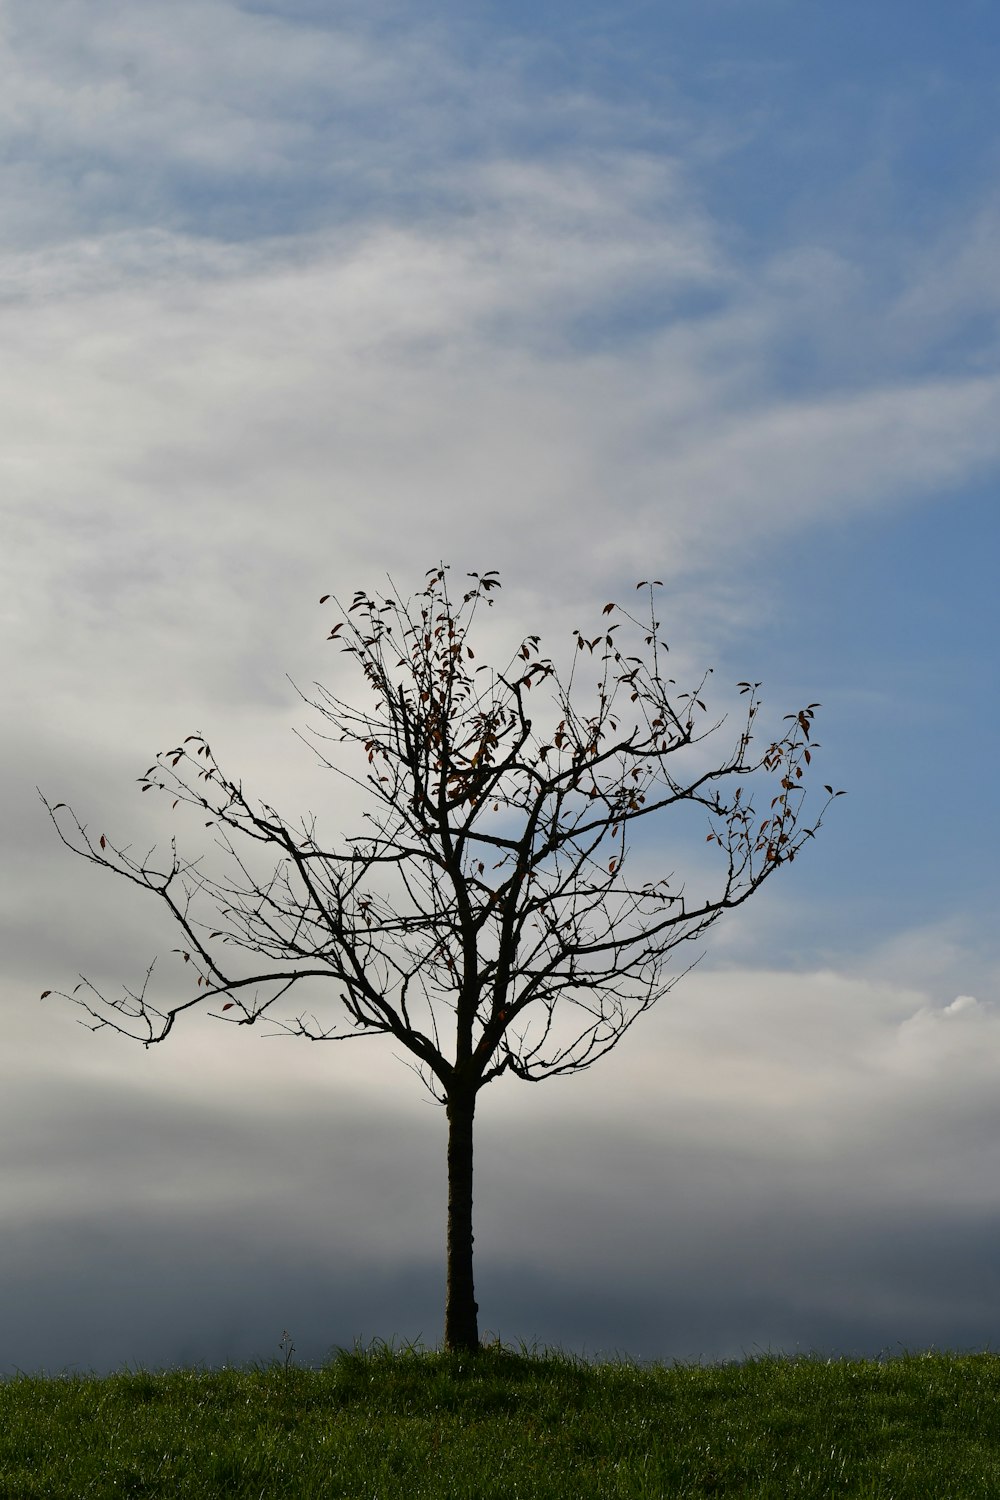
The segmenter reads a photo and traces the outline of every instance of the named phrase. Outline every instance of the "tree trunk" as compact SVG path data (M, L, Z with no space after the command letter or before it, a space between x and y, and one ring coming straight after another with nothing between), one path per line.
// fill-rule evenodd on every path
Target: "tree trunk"
M473 1126L476 1098L475 1090L458 1089L450 1095L447 1104L448 1144L447 1280L444 1342L446 1349L452 1351L471 1351L479 1348L478 1307L474 1296L472 1210L473 1151Z

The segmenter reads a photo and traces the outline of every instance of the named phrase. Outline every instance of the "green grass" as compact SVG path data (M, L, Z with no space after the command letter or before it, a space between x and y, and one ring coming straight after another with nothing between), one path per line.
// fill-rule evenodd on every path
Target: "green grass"
M18 1376L0 1384L0 1496L5 1500L124 1500L128 1497L307 1497L361 1500L584 1500L588 1497L874 1497L889 1500L1000 1496L1000 1356L928 1354L859 1362L763 1357L721 1366L590 1364L559 1354L536 1355L494 1348L466 1357L382 1347L340 1354L322 1370L273 1367L238 1370L121 1373L102 1378Z

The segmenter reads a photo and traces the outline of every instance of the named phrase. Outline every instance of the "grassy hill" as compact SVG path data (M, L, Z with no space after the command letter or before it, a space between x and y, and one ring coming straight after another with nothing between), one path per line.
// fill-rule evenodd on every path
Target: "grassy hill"
M537 1355L494 1347L466 1357L382 1347L341 1353L319 1371L287 1367L117 1374L103 1378L19 1376L0 1384L0 1495L6 1500L126 1500L130 1497L313 1497L317 1500L599 1500L615 1497L877 1497L882 1500L1000 1497L1000 1356L930 1354L860 1361L765 1357L720 1366L591 1364L559 1354Z

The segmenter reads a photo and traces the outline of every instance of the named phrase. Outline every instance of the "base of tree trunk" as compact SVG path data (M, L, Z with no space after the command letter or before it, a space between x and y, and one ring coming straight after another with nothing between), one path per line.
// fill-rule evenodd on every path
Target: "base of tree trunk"
M448 1099L448 1180L447 1277L444 1343L448 1351L469 1352L479 1349L478 1305L475 1299L473 1273L472 1195L473 1170L473 1127L476 1097L475 1091L455 1091Z

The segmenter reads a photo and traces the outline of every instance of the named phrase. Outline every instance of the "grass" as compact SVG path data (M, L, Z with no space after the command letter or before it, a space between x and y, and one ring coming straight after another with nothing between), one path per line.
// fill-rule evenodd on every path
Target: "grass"
M764 1356L722 1366L589 1364L564 1355L490 1348L470 1357L379 1346L340 1354L321 1370L284 1365L239 1370L118 1373L104 1378L24 1376L0 1382L0 1496L5 1500L129 1500L133 1497L228 1497L333 1500L611 1500L616 1497L867 1497L889 1500L1000 1496L1000 1356L927 1354L858 1362Z

